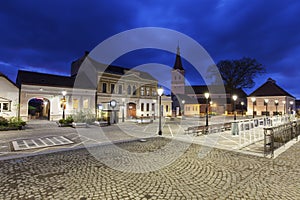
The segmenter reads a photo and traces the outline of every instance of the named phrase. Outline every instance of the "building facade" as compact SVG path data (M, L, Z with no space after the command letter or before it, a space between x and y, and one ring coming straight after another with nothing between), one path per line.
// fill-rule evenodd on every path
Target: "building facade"
M75 91L73 87L75 79L74 77L62 76L40 73L24 71L19 70L17 78L17 84L20 88L20 116L23 120L27 121L33 119L42 119L54 121L58 120L63 118L63 115L67 116L76 114L80 111L84 111L91 112L93 115L95 112L95 92L87 88L76 88Z
M270 116L280 114L278 115L289 114L294 113L296 108L295 105L295 97L294 97L289 93L276 84L276 81L270 78L264 83L264 84L259 87L248 96L248 115L265 115Z
M219 86L215 85L206 86L208 85L195 85L189 86L185 85L185 71L182 65L179 46L177 48L177 53L174 65L171 74L171 87L172 105L173 115L177 116L183 114L189 116L200 116L205 114L206 110L206 106L208 106L208 112L215 114L228 114L233 113L234 109L233 107L235 104L236 111L242 113L242 111L247 110L241 104L247 105L247 94L241 89L237 89L233 90L225 87L222 85ZM232 96L237 94L238 99L233 103ZM210 92L209 100L206 99L204 94Z
M18 116L19 98L19 89L16 84L11 81L8 77L1 73L0 74L0 88L1 86L0 93L0 116L5 118L8 119L12 117L16 117Z

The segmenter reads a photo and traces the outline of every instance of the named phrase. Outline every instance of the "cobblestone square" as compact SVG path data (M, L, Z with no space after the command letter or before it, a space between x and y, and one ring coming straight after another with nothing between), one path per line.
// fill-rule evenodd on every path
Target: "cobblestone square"
M132 163L143 167L143 163L134 163L138 161L114 152L112 145L104 145L87 150L82 149L8 160L0 161L0 199L131 199L260 199L300 199L300 162L299 157L300 143L297 143L275 159L268 159L224 150L212 149L203 157L199 157L199 153L207 148L196 144L191 144L184 154L170 164L154 171L147 171L139 173L116 170L108 165L131 167ZM143 142L139 141L118 143L116 147L127 152L147 155L162 149L171 142L171 140L163 137L156 137ZM168 154L162 153L160 157L155 158L152 164L156 165L168 158ZM186 143L178 141L172 141L179 149ZM91 151L99 152L100 156L96 158L91 155Z

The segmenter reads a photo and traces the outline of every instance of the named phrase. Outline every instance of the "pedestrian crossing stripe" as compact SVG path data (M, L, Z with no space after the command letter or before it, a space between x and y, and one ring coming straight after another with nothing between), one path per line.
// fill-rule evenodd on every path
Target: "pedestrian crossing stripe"
M12 145L14 150L17 151L32 149L49 147L54 146L71 144L74 143L74 142L67 138L63 136L50 136L46 137L33 139L28 139L18 140L12 141Z

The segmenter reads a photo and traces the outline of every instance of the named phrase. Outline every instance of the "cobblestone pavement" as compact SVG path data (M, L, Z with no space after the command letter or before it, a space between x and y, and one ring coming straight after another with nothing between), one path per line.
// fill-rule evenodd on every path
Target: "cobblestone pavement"
M132 164L147 168L146 163L135 163L140 161L134 157L119 155L110 144L92 148L92 150L99 152L100 156L97 160L86 149L69 151L10 160L0 161L0 199L122 199L242 199L300 199L300 160L298 155L300 150L300 143L297 143L279 156L275 160L241 154L234 152L216 149L212 149L203 157L199 157L199 152L205 148L195 144L190 145L185 153L169 165L154 171L146 171L142 173L129 172L116 170L105 163L128 166ZM126 142L118 144L119 149L133 153L146 155L159 151L154 157L152 165L156 165L172 156L170 153L164 153L164 148L171 142L168 138L156 137L143 142ZM175 147L179 148L185 144L179 141L172 141Z

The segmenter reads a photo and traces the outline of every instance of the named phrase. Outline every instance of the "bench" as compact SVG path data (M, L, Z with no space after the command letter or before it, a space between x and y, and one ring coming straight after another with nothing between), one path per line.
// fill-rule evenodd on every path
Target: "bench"
M204 126L196 126L192 127L188 127L185 131L184 129L185 133L185 134L189 134L191 132L192 133L196 133L198 135L200 133L204 134L206 131L206 127Z

